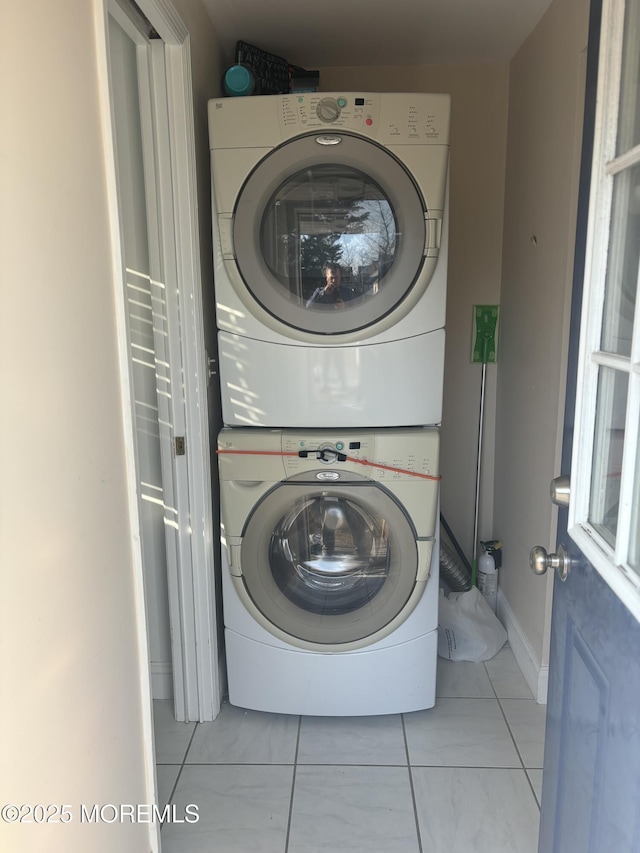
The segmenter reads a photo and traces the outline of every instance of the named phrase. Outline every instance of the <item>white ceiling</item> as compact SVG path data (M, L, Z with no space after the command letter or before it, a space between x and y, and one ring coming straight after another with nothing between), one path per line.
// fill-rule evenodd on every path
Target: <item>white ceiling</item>
M314 0L204 0L230 62L233 58L236 41L241 40L282 57L292 64L312 69L328 66L410 65L509 61L534 28L551 0Z

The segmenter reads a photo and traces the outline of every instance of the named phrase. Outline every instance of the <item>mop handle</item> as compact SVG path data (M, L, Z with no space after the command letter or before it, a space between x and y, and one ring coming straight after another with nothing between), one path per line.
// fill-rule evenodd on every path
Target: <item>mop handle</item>
M475 501L473 540L473 553L471 583L473 587L476 583L478 536L478 528L481 474L482 446L483 442L483 429L486 375L486 362L482 362L481 384L480 405L478 439L477 461L476 476Z

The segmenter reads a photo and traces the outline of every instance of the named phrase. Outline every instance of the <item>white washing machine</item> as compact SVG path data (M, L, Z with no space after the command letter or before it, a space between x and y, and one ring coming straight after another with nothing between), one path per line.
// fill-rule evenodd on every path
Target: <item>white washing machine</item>
M450 97L438 94L305 93L288 95L218 99L209 102L214 232L215 278L223 416L226 425L290 427L379 427L436 424L441 422L447 268L446 184L448 171ZM338 265L341 282L330 298L323 269L327 261Z
M391 430L279 430L224 428L218 438L223 534L223 598L229 698L233 705L265 711L309 715L368 715L407 712L432 707L435 701L439 551L437 534L439 433L434 427Z

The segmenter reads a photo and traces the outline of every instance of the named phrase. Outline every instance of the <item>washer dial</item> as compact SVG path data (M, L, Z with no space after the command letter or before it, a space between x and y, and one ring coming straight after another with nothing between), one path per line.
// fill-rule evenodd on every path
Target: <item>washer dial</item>
M330 123L336 121L339 117L341 112L341 108L337 100L333 98L323 98L318 104L316 110L318 118L325 123Z

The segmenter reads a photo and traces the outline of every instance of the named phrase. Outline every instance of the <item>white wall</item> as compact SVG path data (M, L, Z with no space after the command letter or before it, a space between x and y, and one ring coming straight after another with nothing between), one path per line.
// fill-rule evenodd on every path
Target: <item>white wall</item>
M470 362L472 310L473 304L499 304L500 298L508 88L508 67L505 63L406 67L320 68L320 78L323 91L415 91L451 93L452 99L450 193L450 233L447 332L441 459L443 513L470 559L472 552L475 482L481 367ZM488 369L483 476L481 502L480 539L494 538L502 534L493 521L493 487L496 368L491 365ZM407 393L419 393L419 389L408 388Z
M547 664L552 576L538 579L528 568L529 549L537 543L554 550L556 514L549 500L549 481L559 473L565 379L583 102L584 51L588 33L588 0L554 0L541 22L511 62L502 295L502 327L497 399L495 525L504 541L504 567L499 581L514 617L527 638L539 663Z

